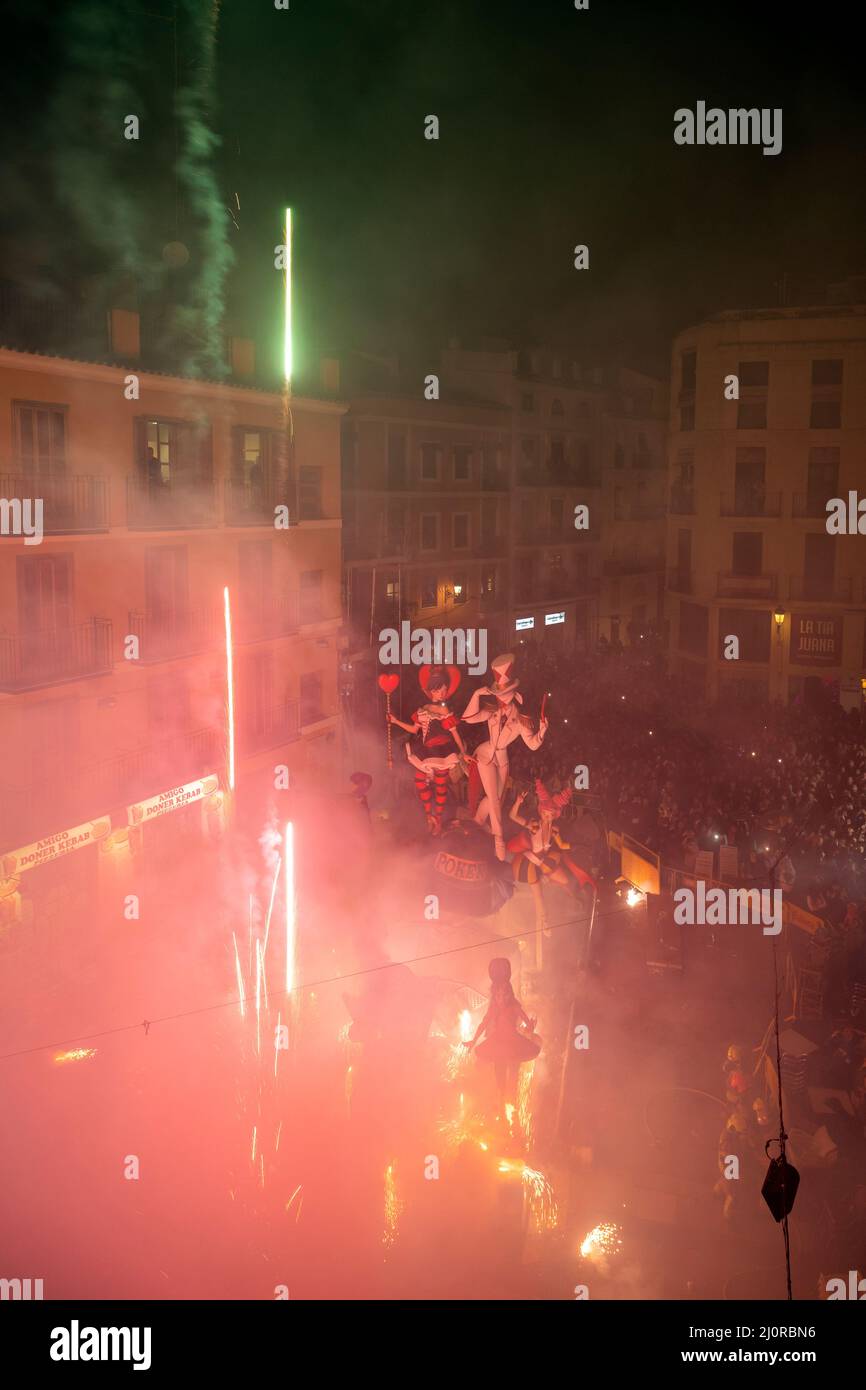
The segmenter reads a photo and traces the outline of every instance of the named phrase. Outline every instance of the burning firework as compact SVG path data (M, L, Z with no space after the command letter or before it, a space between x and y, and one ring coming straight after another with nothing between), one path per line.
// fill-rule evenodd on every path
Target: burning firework
M296 916L294 859L294 827L290 821L285 828L284 848L285 870L286 985L287 995L291 996L295 986L296 960L297 947L296 934L297 927Z
M84 1060L88 1059L96 1055L97 1049L90 1049L78 1048L58 1054L54 1058L55 1063L60 1064Z
M621 1235L621 1228L613 1222L605 1222L597 1225L587 1233L580 1247L580 1253L582 1257L600 1265L605 1264L608 1257L619 1252L622 1246Z
M535 1234L555 1229L558 1224L559 1212L553 1188L548 1178L538 1170L532 1168L521 1160L501 1159L498 1166L498 1171L503 1174L518 1174L521 1178L525 1199L528 1204L531 1228Z
M226 661L227 719L227 770L229 791L233 791L235 787L235 739L234 716L234 685L232 629L231 610L229 589L225 586L224 594L225 657Z
M385 1172L384 1185L384 1207L385 1227L381 1243L388 1249L392 1246L396 1238L399 1220L404 1205L398 1195L393 1164L389 1164Z

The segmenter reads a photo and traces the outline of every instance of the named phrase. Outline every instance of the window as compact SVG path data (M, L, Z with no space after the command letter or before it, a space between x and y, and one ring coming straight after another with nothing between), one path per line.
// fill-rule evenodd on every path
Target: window
M188 617L188 552L186 546L158 546L147 548L145 552L145 607L148 619L156 629L166 632L175 631Z
M557 468L561 468L565 462L565 444L562 437L556 436L551 438L550 445L550 462L552 467Z
M403 490L406 486L406 434L401 430L389 428L388 435L388 487Z
M772 618L770 613L765 610L747 609L721 608L719 612L719 641L718 656L723 659L725 650L725 638L729 635L736 635L739 640L739 660L750 662L768 662L770 658Z
M56 476L65 473L66 415L66 406L38 405L15 401L13 408L15 445L18 465L27 475Z
M763 429L767 428L766 407L766 400L740 400L738 404L737 429Z
M686 392L694 392L696 388L696 351L689 351L681 353L681 391Z
M622 444L616 444L614 452L614 467L617 469L622 469L625 465L625 452Z
M455 482L470 481L470 470L471 448L467 446L455 446L453 453L453 476Z
M468 602L468 594L466 578L464 573L459 573L454 577L451 587L453 599L452 600L455 605Z
M551 416L562 416L564 413L562 401L556 397L552 402L551 407Z
M767 387L769 379L769 361L758 361L756 362L740 362L738 366L739 387Z
M433 514L427 513L420 516L420 548L424 551L434 551L439 549L439 514Z
M300 578L300 623L311 623L321 621L323 616L323 571L302 571Z
M841 428L841 402L837 400L813 400L811 404L810 419L810 428L817 429L834 429Z
M578 403L577 410L577 417L583 421L591 417L591 408L588 402L583 400Z
M188 486L210 480L212 473L209 425L196 425L186 422L161 419L139 419L137 423L137 438L136 451L139 476L144 483L157 486L175 483Z
M432 574L422 576L421 589L420 606L423 608L435 608L438 604L438 580L436 575Z
M835 447L827 448L810 448L808 462L807 487L807 504L817 509L806 514L824 515L826 510L826 500L838 495L839 449Z
M385 598L388 603L396 607L399 604L400 596L400 585L398 579L388 579L385 583Z
M440 451L439 446L432 444L422 444L421 449L421 481L436 482L439 478L439 457Z
M300 695L300 722L302 727L315 723L324 718L322 692L322 675L318 672L301 674L299 683Z
M813 386L838 386L842 384L843 374L843 359L820 359L812 361L811 381Z
M698 604L681 601L679 619L679 649L697 656L706 656L707 650L709 625L707 608Z
M680 429L683 433L695 430L695 404L693 402L680 405Z
M395 501L391 500L388 505L386 523L386 550L388 554L393 555L403 551L405 542L405 507L402 501Z
M532 412L535 408L534 396L532 393L524 392L521 397L521 407L524 412Z
M264 613L273 588L272 579L272 546L270 541L263 540L241 541L238 548L240 614L245 627L250 623L255 624Z
M733 573L740 576L756 576L762 573L762 547L763 537L760 532L733 533L732 543Z
M482 599L492 599L496 593L496 570L486 571L482 576L481 589L482 595Z
M321 520L323 515L322 500L322 469L317 466L302 465L299 469L298 480L299 488L298 492L299 520L304 521Z
M549 516L550 532L552 536L556 536L560 534L563 526L564 506L562 499L550 499L549 508Z
M625 495L625 489L619 485L614 488L614 519L622 520L626 518Z
M836 538L825 533L807 534L804 538L804 598L828 599L833 598L835 583Z
M453 545L454 549L467 549L469 546L469 515L466 513L455 513L452 518L453 532Z
M72 622L72 556L63 554L40 556L17 556L17 582L19 621L19 630L26 639L42 632L68 628Z

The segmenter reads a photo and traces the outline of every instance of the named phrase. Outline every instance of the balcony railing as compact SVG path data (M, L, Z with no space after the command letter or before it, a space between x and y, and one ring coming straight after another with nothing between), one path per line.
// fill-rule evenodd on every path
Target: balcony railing
M670 499L670 512L674 515L695 515L695 497L694 488L674 483L671 488Z
M10 692L36 688L54 683L108 673L112 669L111 621L100 618L92 618L80 624L42 629L22 634L0 634L0 690Z
M826 520L827 514L826 502L832 497L837 495L836 491L829 491L825 494L811 493L803 494L795 493L793 497L792 514L793 518L820 518Z
M504 557L507 552L507 539L503 536L497 535L495 536L482 536L475 550L476 555L483 558Z
M33 474L19 473L0 475L0 497L11 499L40 498L43 502L42 531L48 535L101 532L109 530L108 479L99 475L63 475L41 476Z
M56 774L23 786L0 786L0 848L12 848L107 813L175 785L220 770L224 757L224 730L215 728L206 728L177 734L90 764L76 757L61 761Z
M127 481L127 516L129 529L153 530L214 527L216 518L214 481L188 482L173 479L168 482L145 481L130 477Z
M129 633L138 638L140 660L146 664L170 660L212 649L218 641L223 631L222 618L216 609L209 608L200 610L185 610L164 614L129 611Z
M822 602L849 602L852 597L852 579L848 577L838 578L818 576L790 576L788 582L789 597L794 600L806 600Z
M226 524L232 526L274 526L275 510L279 505L288 508L290 523L297 522L294 487L287 483L275 483L264 480L260 482L227 480L224 485L224 504Z
M290 635L296 631L299 625L299 595L296 591L266 597L255 603L240 602L236 617L235 640L239 643L260 641Z
M503 470L492 471L482 470L480 481L480 489L485 492L508 491L508 478L506 472Z
M669 591L683 595L691 595L694 591L694 579L692 571L676 568L667 570L667 587Z
M720 515L726 517L781 517L781 492L765 493L763 489L743 487L732 492L723 492L720 497Z
M773 574L739 574L732 572L720 572L717 576L717 597L723 597L749 599L758 599L775 598L777 589L777 576Z
M300 735L299 702L295 700L288 700L255 712L241 728L240 735L241 752L248 754L277 746L297 739Z

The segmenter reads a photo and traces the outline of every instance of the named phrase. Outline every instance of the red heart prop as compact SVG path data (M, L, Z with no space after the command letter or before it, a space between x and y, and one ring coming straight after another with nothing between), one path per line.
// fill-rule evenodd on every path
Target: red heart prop
M399 675L395 674L381 674L377 677L379 686L383 692L390 694L398 687L400 679Z

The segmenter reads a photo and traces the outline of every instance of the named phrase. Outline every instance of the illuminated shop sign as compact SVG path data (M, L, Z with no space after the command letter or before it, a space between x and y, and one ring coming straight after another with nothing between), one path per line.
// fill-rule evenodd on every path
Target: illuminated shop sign
M842 617L819 614L794 614L790 658L794 664L833 666L842 663Z
M0 859L0 877L10 878L23 871L57 859L73 851L97 842L109 834L111 827L109 817L103 817L44 838L23 848L11 852Z
M534 617L529 617L525 618L518 618L515 623L515 630L525 630L534 628L535 621Z
M129 825L134 826L151 821L160 816L203 799L218 789L219 780L217 775L209 775L201 779L170 789L144 801L131 805L127 808Z
M565 612L556 612L554 613L545 614L545 625L548 626L565 623L566 617Z

